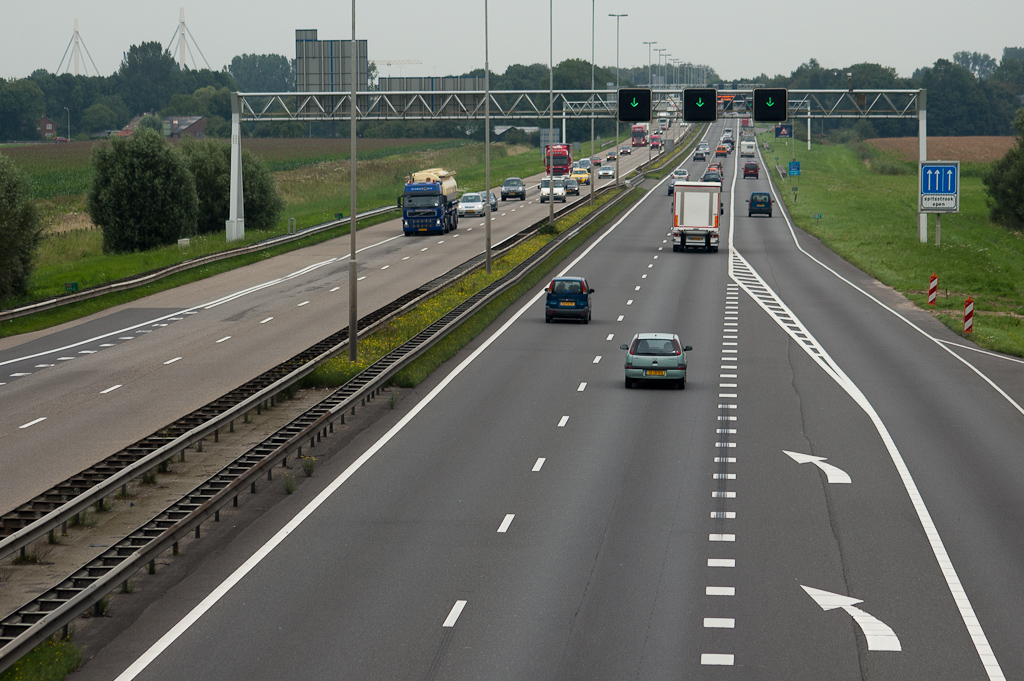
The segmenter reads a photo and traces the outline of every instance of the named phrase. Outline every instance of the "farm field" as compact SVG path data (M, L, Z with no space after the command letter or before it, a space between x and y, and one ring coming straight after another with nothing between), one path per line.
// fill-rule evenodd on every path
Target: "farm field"
M927 139L927 153L929 160L948 160L972 163L987 163L1000 159L1014 144L1015 138L1010 136L946 137L929 137ZM884 153L891 154L905 161L916 162L918 158L918 140L915 136L901 138L875 138L864 140L865 144L869 145Z

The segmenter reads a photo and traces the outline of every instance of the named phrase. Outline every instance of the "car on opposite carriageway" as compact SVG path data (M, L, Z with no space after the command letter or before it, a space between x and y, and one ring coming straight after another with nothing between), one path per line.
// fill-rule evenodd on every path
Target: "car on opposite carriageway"
M526 186L522 179L517 177L510 177L505 180L501 188L501 200L504 201L510 198L517 198L524 201L526 197Z

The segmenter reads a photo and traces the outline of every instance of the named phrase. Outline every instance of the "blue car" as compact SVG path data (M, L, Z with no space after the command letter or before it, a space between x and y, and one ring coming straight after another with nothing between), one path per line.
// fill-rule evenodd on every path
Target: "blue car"
M557 277L551 281L547 289L545 309L545 322L549 323L555 319L576 319L586 323L590 321L592 314L591 298L594 292L583 277Z

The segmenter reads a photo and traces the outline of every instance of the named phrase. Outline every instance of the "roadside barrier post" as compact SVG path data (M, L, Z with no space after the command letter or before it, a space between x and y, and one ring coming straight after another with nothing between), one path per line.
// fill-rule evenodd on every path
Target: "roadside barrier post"
M936 305L938 279L937 274L933 273L930 278L928 293L928 305Z
M974 304L973 300L969 295L965 302L964 309L964 333L973 333L973 324Z

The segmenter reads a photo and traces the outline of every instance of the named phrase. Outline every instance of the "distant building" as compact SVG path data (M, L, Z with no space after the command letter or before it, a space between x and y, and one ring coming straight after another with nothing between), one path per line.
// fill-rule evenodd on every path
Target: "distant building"
M44 115L40 118L38 130L42 138L51 140L57 137L57 133L56 124Z
M205 130L207 123L206 117L200 116L172 116L164 119L163 124L163 132L165 136L173 138L190 137L201 139L205 137Z

